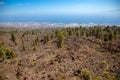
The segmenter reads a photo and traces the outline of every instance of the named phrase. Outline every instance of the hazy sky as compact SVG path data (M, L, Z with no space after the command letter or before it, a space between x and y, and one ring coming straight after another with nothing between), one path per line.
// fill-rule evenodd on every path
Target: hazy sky
M43 18L43 16L54 15L79 15L84 14L88 15L101 14L108 12L119 10L120 10L120 0L0 0L0 17L4 19L4 18L14 16L18 17L19 16L41 16L41 14ZM114 14L116 13L111 13Z

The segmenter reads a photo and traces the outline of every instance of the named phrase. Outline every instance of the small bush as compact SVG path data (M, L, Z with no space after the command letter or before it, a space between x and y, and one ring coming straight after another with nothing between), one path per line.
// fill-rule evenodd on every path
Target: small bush
M5 75L4 75L0 73L0 80L5 80Z
M0 57L2 60L5 59L6 55L4 51L5 50L0 49Z
M1 49L4 44L1 42L0 43L0 47Z
M105 65L107 64L105 60L101 61L102 64Z
M105 80L117 80L116 77L109 72L108 71L104 71L103 74L103 75L105 78Z
M92 80L91 73L88 69L85 68L81 70L81 75L80 73L82 80Z
M6 54L7 59L11 59L15 57L16 56L14 52L9 50L8 50Z
M100 67L100 68L104 68L107 67L107 64L105 60L103 60L102 62L101 60Z
M4 60L5 59L11 59L17 56L16 55L12 50L11 50L7 48L2 48L4 47L0 48L0 58Z

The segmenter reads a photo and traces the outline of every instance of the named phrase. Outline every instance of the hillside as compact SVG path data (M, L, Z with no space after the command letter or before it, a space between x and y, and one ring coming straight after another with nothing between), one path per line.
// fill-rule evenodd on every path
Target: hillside
M0 28L0 80L120 80L120 27L114 26L111 27L107 26L108 27L102 26L100 27L98 26L94 27L86 28L85 27L71 28L59 28L35 29L13 28Z

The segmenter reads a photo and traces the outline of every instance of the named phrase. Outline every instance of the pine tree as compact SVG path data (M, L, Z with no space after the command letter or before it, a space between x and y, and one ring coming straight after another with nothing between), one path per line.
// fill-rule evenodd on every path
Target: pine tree
M13 32L11 34L11 39L15 44L16 42L16 38Z
M104 39L104 35L103 32L101 32L99 33L97 38L103 40Z
M109 35L109 39L110 41L113 40L114 34L113 36L113 32L110 28L108 35Z
M110 35L106 34L104 36L104 41L109 41L109 36Z
M24 40L22 38L22 50L25 51L25 49Z
M117 39L118 35L119 34L115 31L114 30L113 36L115 40Z
M44 36L44 43L47 43L47 38L48 37Z
M25 51L25 48L24 43L22 47L23 51Z
M80 37L80 31L77 31L76 34L77 37Z
M50 39L50 37L48 33L47 35L47 41L51 40Z
M64 37L63 33L59 31L57 36L58 40L57 44L58 48L62 48L64 43Z

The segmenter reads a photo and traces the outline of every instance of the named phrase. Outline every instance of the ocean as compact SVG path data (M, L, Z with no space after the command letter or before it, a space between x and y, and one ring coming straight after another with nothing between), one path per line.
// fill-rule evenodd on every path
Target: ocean
M90 23L101 24L120 25L120 16L118 15L113 15L115 16L111 15L33 15L35 16L31 15L29 15L25 16L22 15L18 16L0 16L0 22L42 22L57 23L73 23L86 24Z

